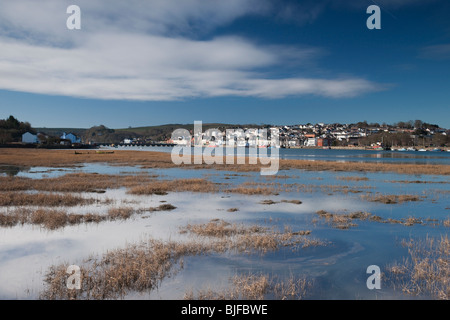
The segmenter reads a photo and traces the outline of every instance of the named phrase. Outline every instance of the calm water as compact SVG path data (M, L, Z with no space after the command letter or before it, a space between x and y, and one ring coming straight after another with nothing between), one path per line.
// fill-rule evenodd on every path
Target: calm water
M391 162L414 163L446 164L450 165L450 152L437 152L429 151L425 152L413 151L382 151L360 150L317 149L291 149L281 148L276 150L278 150L280 159L291 159L314 160L337 161L345 162L352 161L377 162ZM121 147L115 148L105 147L105 149L124 150L159 151L160 152L171 152L172 147L133 147ZM243 154L236 148L232 153L239 156L248 155L248 147ZM271 153L270 149L258 149L259 151Z
M190 289L225 288L234 274L263 273L283 278L292 275L308 277L315 282L309 298L316 299L412 299L383 282L381 290L369 290L366 285L368 265L378 265L383 273L389 265L408 258L407 248L400 246L403 239L438 238L448 234L448 228L441 223L450 217L450 177L435 175L412 175L376 172L371 173L291 170L282 170L275 176L262 176L257 172L240 173L205 169L191 170L177 168L163 169L146 169L128 166L114 166L98 163L68 168L24 168L6 167L2 173L39 179L59 176L75 172L86 172L104 174L128 174L147 173L158 175L158 179L203 178L233 186L248 182L266 183L270 186L297 185L302 187L292 192L280 191L278 195L258 196L223 193L202 194L170 193L165 196L131 196L124 190L110 190L94 197L114 199L114 205L130 205L145 208L157 206L164 200L178 208L172 211L148 214L145 219L138 217L125 221L67 227L56 231L43 230L35 226L20 226L0 229L0 299L18 298L35 299L43 285L42 278L49 265L68 262L76 264L93 254L101 254L108 250L151 237L169 240L179 239L178 228L190 223L205 223L213 219L221 219L230 222L265 225L283 230L286 225L295 230L311 230L310 236L328 242L327 246L304 248L294 252L289 248L263 255L227 254L185 258L183 270L162 282L161 287L148 294L132 294L127 298L180 299ZM344 161L396 161L449 164L449 153L394 152L330 150L280 149L280 156L287 158ZM355 220L356 225L346 230L335 229L315 213L320 209L333 213L369 212L384 219L405 219L411 217L421 219L424 223L411 226ZM367 201L362 195L407 194L421 196L421 201L398 204L386 204ZM70 208L74 212L106 211L104 207L93 205L89 207ZM300 200L303 204L284 203L280 200ZM260 201L269 199L277 203L264 206ZM364 178L364 180L344 180L348 176ZM356 192L344 192L341 187L349 187ZM229 213L228 208L239 208L237 212ZM424 183L404 183L404 181L421 181ZM154 150L165 149L169 153L169 148L150 148Z

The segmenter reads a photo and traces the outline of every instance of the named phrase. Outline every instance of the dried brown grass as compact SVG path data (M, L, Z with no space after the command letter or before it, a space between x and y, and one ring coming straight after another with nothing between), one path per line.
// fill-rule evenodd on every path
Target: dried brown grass
M31 194L32 193L15 192L0 192L0 206L44 206L48 207L67 206L73 206L91 204L95 202L96 200L70 194L41 193L37 193Z
M284 247L289 247L293 250L300 248L304 248L312 246L321 246L327 244L317 239L311 239L305 236L311 235L311 231L307 230L293 231L288 227L281 231L275 229L256 225L248 226L241 224L231 224L225 221L218 219L214 219L207 223L201 224L190 224L179 229L181 233L189 233L200 237L217 238L225 241L215 243L221 251L234 251L240 253L257 253L264 254L270 251L277 251Z
M273 188L263 187L255 187L237 186L239 187L232 188L225 190L228 193L234 193L246 195L275 195L279 193Z
M365 177L353 176L339 176L335 178L339 180L350 181L369 181L369 178Z
M380 202L386 204L400 204L406 202L411 202L420 201L423 199L419 196L415 195L386 195L378 194L374 195L370 194L367 194L360 196L364 199L371 202Z
M416 180L385 180L385 182L394 183L413 184L446 184L450 183L450 182L442 181L434 181Z
M120 207L118 208L113 208L109 209L107 214L109 219L113 221L116 220L125 220L131 217L135 212L136 211L132 208L128 207Z
M151 212L156 211L170 211L175 209L178 208L170 204L163 204L157 207L153 207L149 208L150 213Z
M294 200L281 200L281 202L285 203L298 204L296 205L302 204L302 201L293 199Z
M407 226L412 226L418 224L424 224L424 220L419 218L414 217L410 217L401 219L391 219L393 218L383 219L382 217L366 212L340 213L331 213L324 210L320 210L315 213L319 216L324 219L333 227L339 229L348 229L357 226L357 224L353 222L356 220L366 220L383 223L397 224L401 224Z
M23 207L19 207L4 213L0 213L0 227L13 227L19 224L21 225L28 224L37 225L50 230L54 230L65 227L69 225L74 225L84 223L99 223L105 221L125 220L130 218L130 217L137 212L131 208L111 208L106 215L89 213L83 214L68 213L65 211L45 208L33 209Z
M265 274L243 274L236 275L230 279L231 284L229 288L221 291L214 291L210 289L198 290L195 295L191 289L184 295L184 299L189 300L265 300L269 299L284 300L300 300L306 297L309 291L313 286L313 281L303 277L296 277L292 276L288 279L280 280Z
M155 176L142 173L134 175L111 175L91 173L70 173L59 177L53 178L34 179L21 177L0 177L0 191L23 191L30 190L54 192L89 192L100 193L105 191L105 189L116 189L122 187L126 187L130 188L145 184L155 180Z
M158 287L164 278L177 272L183 266L182 257L214 253L223 253L229 251L250 253L257 249L261 252L278 249L282 246L292 246L301 243L305 246L322 244L315 240L304 241L300 239L309 234L309 231L292 232L288 227L282 232L274 233L263 227L255 226L232 225L221 220L213 220L209 223L200 225L188 225L179 232L191 233L200 237L208 237L209 241L189 240L185 242L164 242L151 239L147 241L128 245L124 248L109 251L99 258L92 257L86 260L80 265L81 273L81 290L68 290L66 284L68 276L66 272L68 265L51 266L45 277L45 288L40 295L41 299L111 299L124 298L128 293L150 291ZM242 279L235 278L235 282L240 288L240 295L249 298L259 298L266 289L267 284L261 279L254 278ZM266 238L253 238L255 237L266 236ZM285 288L281 286L278 290Z
M153 181L147 184L134 187L130 188L128 192L131 194L142 195L166 195L169 191L182 192L218 192L218 185L208 180L199 178L194 178L192 179L177 179L169 181L165 180Z
M450 227L450 218L447 218L447 219L443 221L443 225L446 227Z
M71 290L67 288L66 283L68 276L66 272L68 265L66 264L51 267L46 274L45 279L46 288L40 294L40 299L53 300L66 300L73 299L102 300L124 298L130 291L144 292L157 288L162 280L175 272L174 267L184 256L204 254L212 249L204 244L189 242L191 243L162 242L155 239L140 243L127 245L125 248L112 250L97 258L93 257L84 261L80 266L81 274L81 290Z
M94 151L85 152L78 154L72 150L21 149L12 148L10 149L2 149L0 156L0 164L31 167L35 166L52 167L64 167L76 165L81 165L85 163L97 163L102 162L119 165L124 165L141 166L147 168L169 168L178 167L172 162L170 153L156 152L128 151L118 150L113 153L98 153ZM279 159L280 170L297 169L316 171L336 171L359 172L394 172L404 174L419 174L450 175L450 166L446 165L432 164L408 164L386 163L354 162L317 161L299 160L291 160ZM236 164L232 165L225 164L225 156L223 164L221 165L216 164L214 165L203 164L197 165L182 165L183 168L211 168L221 170L248 172L252 171L255 172L260 171L261 167L265 167L260 164L256 165L250 165L245 157L246 164L240 165ZM236 157L234 163L238 163Z
M407 247L409 256L402 262L393 264L388 266L387 277L390 285L406 294L420 296L430 297L435 299L446 300L450 300L450 241L447 235L436 238L432 238L428 237L424 239L404 241L403 245Z

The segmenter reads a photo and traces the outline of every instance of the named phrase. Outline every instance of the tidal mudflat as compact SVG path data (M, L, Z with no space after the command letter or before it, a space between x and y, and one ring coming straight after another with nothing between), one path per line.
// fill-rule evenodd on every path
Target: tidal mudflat
M378 166L374 164L303 163L290 166L292 159L282 165L276 176L260 176L259 171L248 168L211 168L204 165L193 168L172 166L163 155L137 151L125 156L117 154L74 154L69 151L51 151L46 159L43 149L31 156L8 151L9 157L1 156L5 170L0 176L0 298L7 299L448 299L450 267L448 232L450 225L450 180L446 164L411 164L412 172L394 163ZM65 271L70 264L81 268L81 290L68 290L66 281L69 275ZM381 271L381 289L369 289L367 267L377 265Z

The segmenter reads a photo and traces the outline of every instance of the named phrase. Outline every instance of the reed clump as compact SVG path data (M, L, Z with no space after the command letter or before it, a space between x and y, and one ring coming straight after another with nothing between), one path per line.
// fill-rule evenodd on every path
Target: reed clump
M80 264L81 278L81 288L77 290L71 290L67 288L66 283L68 276L66 272L68 265L64 264L50 267L45 277L45 288L40 295L40 299L51 300L100 300L124 298L131 291L139 292L150 291L158 287L164 278L175 273L174 266L185 256L204 254L210 251L211 247L204 244L191 242L189 243L163 242L151 239L137 244L131 244L126 247L109 251L100 257L93 257L84 261Z
M395 263L387 267L386 275L389 285L396 290L400 290L404 293L410 295L430 297L434 299L446 300L450 300L450 238L446 235L439 238L426 237L425 239L411 239L402 243L408 250L408 257L401 263Z
M292 200L281 200L281 202L285 203L298 204L296 205L302 204L302 201L294 199Z
M48 207L69 206L73 206L91 204L95 202L95 199L84 198L80 196L76 196L71 194L41 193L10 192L0 192L0 206L44 206Z
M310 230L293 231L287 227L282 231L277 230L274 228L263 227L258 225L247 226L242 224L231 224L223 220L215 219L207 223L190 225L180 228L180 233L189 233L200 237L217 238L224 241L216 243L218 248L222 251L234 251L240 253L259 253L264 254L270 251L277 251L284 247L288 247L294 250L301 248L305 248L313 246L322 246L327 244L322 241L306 237L311 234Z
M125 220L131 217L135 212L136 211L132 208L128 207L121 207L117 208L113 208L109 209L107 214L109 219L110 220L112 221L117 220Z
M364 199L371 202L378 202L386 204L400 204L406 202L411 202L420 201L423 199L419 196L415 195L386 195L378 194L376 195L366 194L361 196Z
M163 204L157 207L152 207L147 210L151 212L158 211L170 211L176 209L177 207L170 204Z
M158 287L164 278L173 274L183 267L182 257L216 253L224 253L228 251L250 253L256 250L262 252L279 249L283 246L293 246L302 243L303 247L323 244L316 240L307 241L302 239L311 232L305 231L292 232L288 227L282 232L271 231L267 228L259 226L249 226L230 224L222 220L213 220L208 223L197 225L188 225L180 230L181 233L191 233L201 238L182 242L165 242L151 239L134 244L130 244L123 248L111 250L99 257L92 257L86 260L80 265L81 273L81 290L69 290L66 285L67 277L66 272L68 265L64 264L50 267L45 277L45 288L39 297L43 299L111 299L124 298L128 293L150 291ZM255 278L247 282L241 279L236 281L240 286L244 296L254 298L259 297L265 286L263 281L259 281ZM254 236L266 236L266 238L254 238ZM203 241L202 237L207 237L209 241Z
M339 176L335 178L339 180L350 181L369 181L369 178L365 177L355 176Z
M198 290L196 294L191 290L185 293L184 299L189 300L265 300L269 299L284 300L300 300L308 296L308 294L313 287L313 281L303 276L291 276L287 279L279 279L276 277L265 274L241 274L233 276L230 280L230 287L220 291L216 291L209 289L204 289Z
M347 229L357 226L354 222L354 220L368 220L372 221L381 222L383 219L380 217L367 212L357 211L359 212L347 213L343 214L335 213L331 213L324 210L320 210L316 212L318 216L326 220L327 223L331 224L332 227L339 229Z
M131 188L154 181L156 176L142 173L131 175L113 175L90 173L70 173L59 177L51 178L34 179L21 177L0 177L0 191L23 191L30 190L52 192L86 192L101 193L108 189L116 189L122 187Z
M206 237L216 237L220 238L227 237L238 234L243 234L250 230L254 232L258 231L258 228L249 229L243 226L244 225L231 224L223 220L218 219L214 219L207 223L201 224L188 224L180 229L180 233L190 233Z
M166 195L169 191L178 192L216 192L219 190L218 185L208 180L199 178L195 178L191 179L186 179L164 180L153 181L147 184L142 185L130 188L128 192L131 194L142 195Z
M0 227L13 227L20 224L21 225L27 224L38 225L43 228L54 230L68 226L84 223L98 223L106 221L125 220L129 219L132 215L136 213L135 209L125 207L123 208L113 208L109 209L107 214L97 214L91 213L83 214L69 213L66 211L46 208L32 209L24 207L19 207L0 214Z
M337 213L331 213L324 210L320 210L315 213L320 217L323 218L335 228L342 229L348 229L351 227L358 226L352 221L357 220L365 220L382 223L391 224L400 224L406 226L411 226L419 224L422 225L426 225L425 220L432 223L437 226L436 219L425 219L414 217L410 217L398 219L389 218L385 219L379 216L366 212L357 212L341 214ZM445 226L445 220L441 223Z

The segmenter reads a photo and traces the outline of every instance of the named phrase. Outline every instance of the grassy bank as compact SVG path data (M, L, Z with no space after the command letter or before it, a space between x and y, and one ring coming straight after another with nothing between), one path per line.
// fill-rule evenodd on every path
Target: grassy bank
M248 158L245 159L245 164L237 164L237 159L235 159L234 164L225 164L225 156L222 164L189 164L175 165L172 161L170 153L156 152L130 151L118 150L113 153L104 153L88 150L74 152L73 150L52 150L30 149L2 149L0 156L0 165L10 165L28 167L34 167L38 166L47 167L67 167L81 165L85 163L108 163L113 165L136 166L140 166L144 168L172 168L179 167L193 169L212 169L242 172L259 172L262 167L268 167L259 163L255 165L248 163ZM415 164L393 163L347 162L323 161L295 160L288 160L280 159L279 164L280 170L298 169L316 171L335 171L358 172L393 172L403 174L420 174L443 175L450 175L450 166L438 164Z

